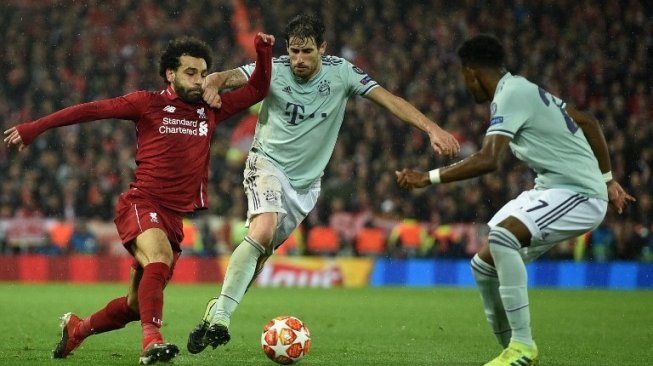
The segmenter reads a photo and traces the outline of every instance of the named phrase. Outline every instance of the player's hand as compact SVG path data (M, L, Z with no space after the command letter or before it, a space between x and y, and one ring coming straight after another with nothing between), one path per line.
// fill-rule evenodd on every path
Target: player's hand
M258 31L257 36L261 37L261 38L263 42L272 46L275 44L275 37L272 35L261 32L259 32Z
M409 189L412 188L422 188L430 185L430 181L429 174L409 169L404 169L401 171L395 171L397 178L397 182L400 187Z
M432 148L439 154L446 156L450 158L454 157L459 153L460 147L458 142L455 137L438 126L434 124L433 127L428 130L428 136L429 136Z
M22 138L19 133L16 127L12 127L3 132L5 136L4 141L7 146L7 147L11 147L13 145L17 145L18 147L18 151L21 151L27 147L23 142Z
M620 214L624 211L623 210L629 202L634 202L637 200L635 198L626 192L616 180L612 180L607 183L608 195L610 206L614 209Z
M207 76L204 81L203 86L203 100L211 107L217 109L221 108L222 103L221 98L218 87L214 86L219 81L213 80L218 78L217 73L214 73ZM212 77L212 80L208 80Z

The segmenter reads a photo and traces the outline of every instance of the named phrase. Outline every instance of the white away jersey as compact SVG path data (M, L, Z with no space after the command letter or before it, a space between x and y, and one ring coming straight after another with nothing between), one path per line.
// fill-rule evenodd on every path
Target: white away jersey
M320 72L307 82L293 75L288 55L277 58L273 58L270 90L261 107L252 148L254 152L268 157L285 173L295 188L306 188L321 176L332 154L343 119L348 98L353 95L365 95L378 85L374 80L363 71L343 58L332 56L322 56ZM254 63L239 68L249 78L254 69Z
M583 132L565 110L566 103L525 78L506 73L498 83L491 106L491 115L490 126L487 131L486 135L501 134L511 138L510 147L515 156L526 163L536 173L535 188L566 188L588 196L607 200L607 188L599 168L597 160Z

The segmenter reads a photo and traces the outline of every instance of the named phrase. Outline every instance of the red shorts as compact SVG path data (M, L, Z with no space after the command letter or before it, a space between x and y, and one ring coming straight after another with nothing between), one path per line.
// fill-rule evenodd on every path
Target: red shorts
M153 228L158 228L164 231L171 245L173 252L177 253L181 252L180 243L183 239L183 218L181 214L163 207L151 200L142 196L137 189L132 189L121 194L116 205L116 217L114 221L119 235L125 248L133 255L132 244L135 238L146 230Z

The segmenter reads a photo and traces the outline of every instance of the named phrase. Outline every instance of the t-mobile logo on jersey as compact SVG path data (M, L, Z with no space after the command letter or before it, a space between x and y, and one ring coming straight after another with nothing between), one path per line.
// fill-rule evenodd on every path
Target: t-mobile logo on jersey
M302 114L305 109L304 105L296 104L287 102L285 115L290 116L290 120L286 122L292 125L297 125L299 121L306 119L314 118L316 113L314 112L309 115ZM321 118L327 118L327 113L320 113Z

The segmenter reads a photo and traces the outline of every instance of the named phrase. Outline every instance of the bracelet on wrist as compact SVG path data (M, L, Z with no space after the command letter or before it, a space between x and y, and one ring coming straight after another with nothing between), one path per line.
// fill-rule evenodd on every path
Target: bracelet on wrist
M612 172L610 171L606 173L601 174L604 180L605 184L606 183L610 181L613 180Z
M429 177L431 184L439 184L441 181L440 177L440 173L439 169L435 169L430 171L429 172Z

